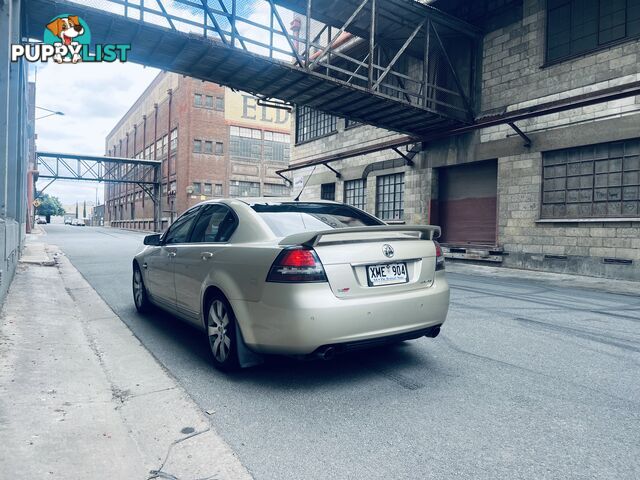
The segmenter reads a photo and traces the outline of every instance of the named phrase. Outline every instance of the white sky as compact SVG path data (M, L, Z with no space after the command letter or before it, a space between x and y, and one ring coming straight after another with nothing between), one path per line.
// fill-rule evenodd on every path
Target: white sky
M36 106L63 112L65 116L52 116L36 121L37 150L81 154L104 155L104 144L106 136L158 73L157 69L147 68L131 63L89 63L72 65L49 62L34 65L30 77L36 80ZM63 204L74 204L85 200L95 202L97 188L101 204L103 200L103 185L96 182L82 182L57 180L44 192L58 197ZM47 111L36 109L36 118L46 115ZM49 180L39 180L37 188L42 189Z

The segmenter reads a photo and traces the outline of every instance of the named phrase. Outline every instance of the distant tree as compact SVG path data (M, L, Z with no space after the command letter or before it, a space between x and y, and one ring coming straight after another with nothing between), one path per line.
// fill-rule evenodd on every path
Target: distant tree
M86 205L86 201L87 200L83 201L83 218L87 218Z
M79 209L78 202L76 202L75 213L75 217L76 219L79 218L78 216L79 212Z
M46 217L46 220L49 224L51 216L64 215L65 211L61 203L57 197L46 194L43 194L38 197L40 204L37 208L37 214Z

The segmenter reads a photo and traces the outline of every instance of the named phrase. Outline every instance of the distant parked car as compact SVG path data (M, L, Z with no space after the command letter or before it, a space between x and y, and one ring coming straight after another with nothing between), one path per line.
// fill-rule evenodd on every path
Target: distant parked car
M67 225L72 225L73 219L70 217L65 217L64 220L64 224Z
M45 217L41 216L39 216L36 221L37 224L46 224L47 222Z
M77 219L77 221L76 225L79 226L86 226L85 220L83 219Z
M340 352L426 336L435 338L446 318L449 305L449 287L445 276L443 252L436 240L441 228L434 226L392 226L357 208L332 202L298 202L252 203L231 199L202 203L188 210L162 235L150 235L144 238L145 247L133 260L133 293L136 309L146 311L153 303L206 331L215 367L224 370L233 369L239 362L238 352L248 349L257 353L308 356L327 359Z

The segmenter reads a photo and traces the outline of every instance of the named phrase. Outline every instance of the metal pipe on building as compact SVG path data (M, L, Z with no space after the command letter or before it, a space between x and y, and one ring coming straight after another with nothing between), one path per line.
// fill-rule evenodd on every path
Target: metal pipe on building
M167 90L168 98L168 112L167 135L167 156L166 160L167 164L167 189L168 191L171 182L170 178L171 170L171 125L172 103L173 90L171 88ZM172 201L170 206L171 210L170 215L172 224L174 218L175 212L175 192L174 192ZM177 185L177 169L174 163L174 177Z

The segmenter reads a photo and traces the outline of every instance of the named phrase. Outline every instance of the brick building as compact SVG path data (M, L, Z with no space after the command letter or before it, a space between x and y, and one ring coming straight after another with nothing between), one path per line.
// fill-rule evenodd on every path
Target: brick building
M413 165L389 149L330 163L341 174L340 178L322 165L292 171L295 193L308 181L302 199L328 198L353 204L390 221L441 224L448 256L502 262L504 266L640 280L640 97L634 96L523 120L517 125L532 140L529 146L507 123L422 144L422 150L413 157ZM640 81L640 0L513 0L468 2L461 0L435 1L429 4L481 27L484 33L479 46L480 54L472 89L477 119ZM291 167L363 147L374 146L399 138L400 134L358 124L302 107L296 109ZM420 58L414 71L421 72Z
M287 166L290 160L290 115L288 111L258 105L256 97L214 84L162 71L106 137L106 155L111 156L162 160L162 181L163 227L192 205L209 198L228 196L288 196L290 190L274 171ZM105 190L105 224L118 227L153 230L153 202L139 186L124 184L107 184ZM127 175L123 168L119 175Z

